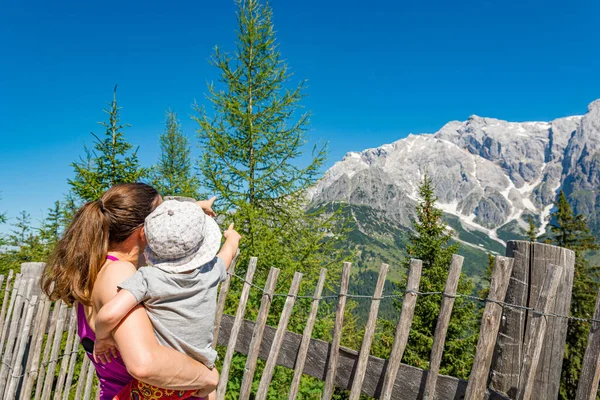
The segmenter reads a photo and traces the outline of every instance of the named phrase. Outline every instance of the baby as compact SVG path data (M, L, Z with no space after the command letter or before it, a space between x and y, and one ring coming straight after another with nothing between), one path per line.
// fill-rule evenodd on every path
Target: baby
M223 235L227 239L220 250L221 233L216 221L204 213L200 206L192 201L166 200L146 218L144 227L147 246L144 254L149 267L140 267L135 274L119 286L120 292L99 311L96 320L96 341L94 347L94 357L102 363L109 362L116 352L111 332L130 311L140 303L144 304L158 339L161 344L185 353L208 367L213 369L217 354L212 346L218 284L225 279L227 270L238 249L240 237L231 224ZM119 400L134 398L184 399L192 396L195 391L176 391L158 388L134 380L114 398ZM217 398L214 392L208 399Z

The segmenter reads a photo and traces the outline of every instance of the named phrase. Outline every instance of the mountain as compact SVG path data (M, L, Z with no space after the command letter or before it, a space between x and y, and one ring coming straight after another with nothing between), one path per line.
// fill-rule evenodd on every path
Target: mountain
M523 237L530 216L534 219L542 235L547 231L552 205L558 190L562 188L570 200L576 212L586 215L595 234L600 234L600 99L590 103L586 115L561 118L548 122L511 122L472 115L467 121L451 121L434 134L411 135L393 143L360 152L351 152L329 169L309 194L314 207L330 204L344 204L353 209L360 207L361 215L369 215L369 219L354 218L356 229L369 238L377 240L377 229L373 225L373 219L402 231L410 229L417 200L417 189L425 173L432 178L439 199L438 206L444 211L447 223L454 230L456 239L463 245L501 253L507 240Z

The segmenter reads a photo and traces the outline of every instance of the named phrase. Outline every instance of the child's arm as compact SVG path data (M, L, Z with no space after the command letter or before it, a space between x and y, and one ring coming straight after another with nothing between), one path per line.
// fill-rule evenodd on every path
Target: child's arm
M111 356L117 358L115 342L110 334L119 324L124 317L139 303L132 293L127 290L121 290L112 299L101 308L96 317L95 326L96 340L94 346L94 357L96 361L105 364L112 361Z
M222 247L217 256L223 260L227 269L229 268L231 263L237 252L241 235L233 229L234 225L233 222L229 227L223 234L226 240Z

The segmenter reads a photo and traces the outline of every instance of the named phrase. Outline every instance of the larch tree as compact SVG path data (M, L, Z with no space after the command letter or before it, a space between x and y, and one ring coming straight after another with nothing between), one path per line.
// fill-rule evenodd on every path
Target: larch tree
M92 133L95 139L93 149L84 148L86 155L78 162L72 164L75 171L75 177L68 180L72 191L77 198L85 202L99 199L104 192L114 184L136 182L146 177L148 171L140 166L137 154L137 149L134 149L132 144L126 141L123 130L130 125L120 123L120 109L118 105L116 94L117 87L115 86L112 101L104 112L108 114L108 121L99 123L106 129L102 137Z
M160 137L160 144L161 152L159 160L151 172L152 184L163 196L183 196L199 199L200 184L199 180L193 170L193 164L189 140L183 133L175 111L166 111L165 131Z

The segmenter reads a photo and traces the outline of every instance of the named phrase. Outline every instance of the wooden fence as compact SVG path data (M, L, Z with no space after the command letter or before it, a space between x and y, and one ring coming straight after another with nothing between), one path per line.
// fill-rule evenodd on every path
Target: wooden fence
M217 391L219 400L225 397L232 359L235 352L247 355L239 398L265 399L277 364L295 371L288 399L297 398L301 376L305 374L325 381L321 399L329 400L335 387L348 389L350 399L358 399L361 394L382 399L556 399L567 328L574 266L574 255L571 251L547 245L527 242L508 242L507 257L497 257L483 314L473 368L468 381L439 374L446 335L456 297L468 297L475 301L484 300L456 292L464 258L455 254L451 263L444 292L436 293L442 300L431 353L429 371L400 363L407 344L416 303L419 297L434 294L419 292L422 262L412 259L390 358L385 360L370 355L381 299L390 296L382 291L389 266L382 264L373 295L367 299L371 304L361 348L357 351L340 346L346 301L353 296L348 290L351 268L349 262L343 265L340 288L336 295L337 305L332 341L328 343L311 337L328 273L321 270L303 334L291 333L287 328L303 276L297 272L293 278L276 328L266 325L279 273L276 268L271 268L264 289L253 284L257 260L252 258L242 278L234 273L235 264L220 289L214 342L227 347ZM43 264L23 264L22 274L0 276L0 300L2 304L0 311L0 399L88 399L97 397L94 369L77 340L75 308L46 300L38 290L39 272ZM600 296L591 327L577 399L595 399L600 375ZM244 280L235 316L223 313L232 278ZM255 321L244 319L250 290L262 290L261 304ZM256 393L251 393L258 358L266 361Z

